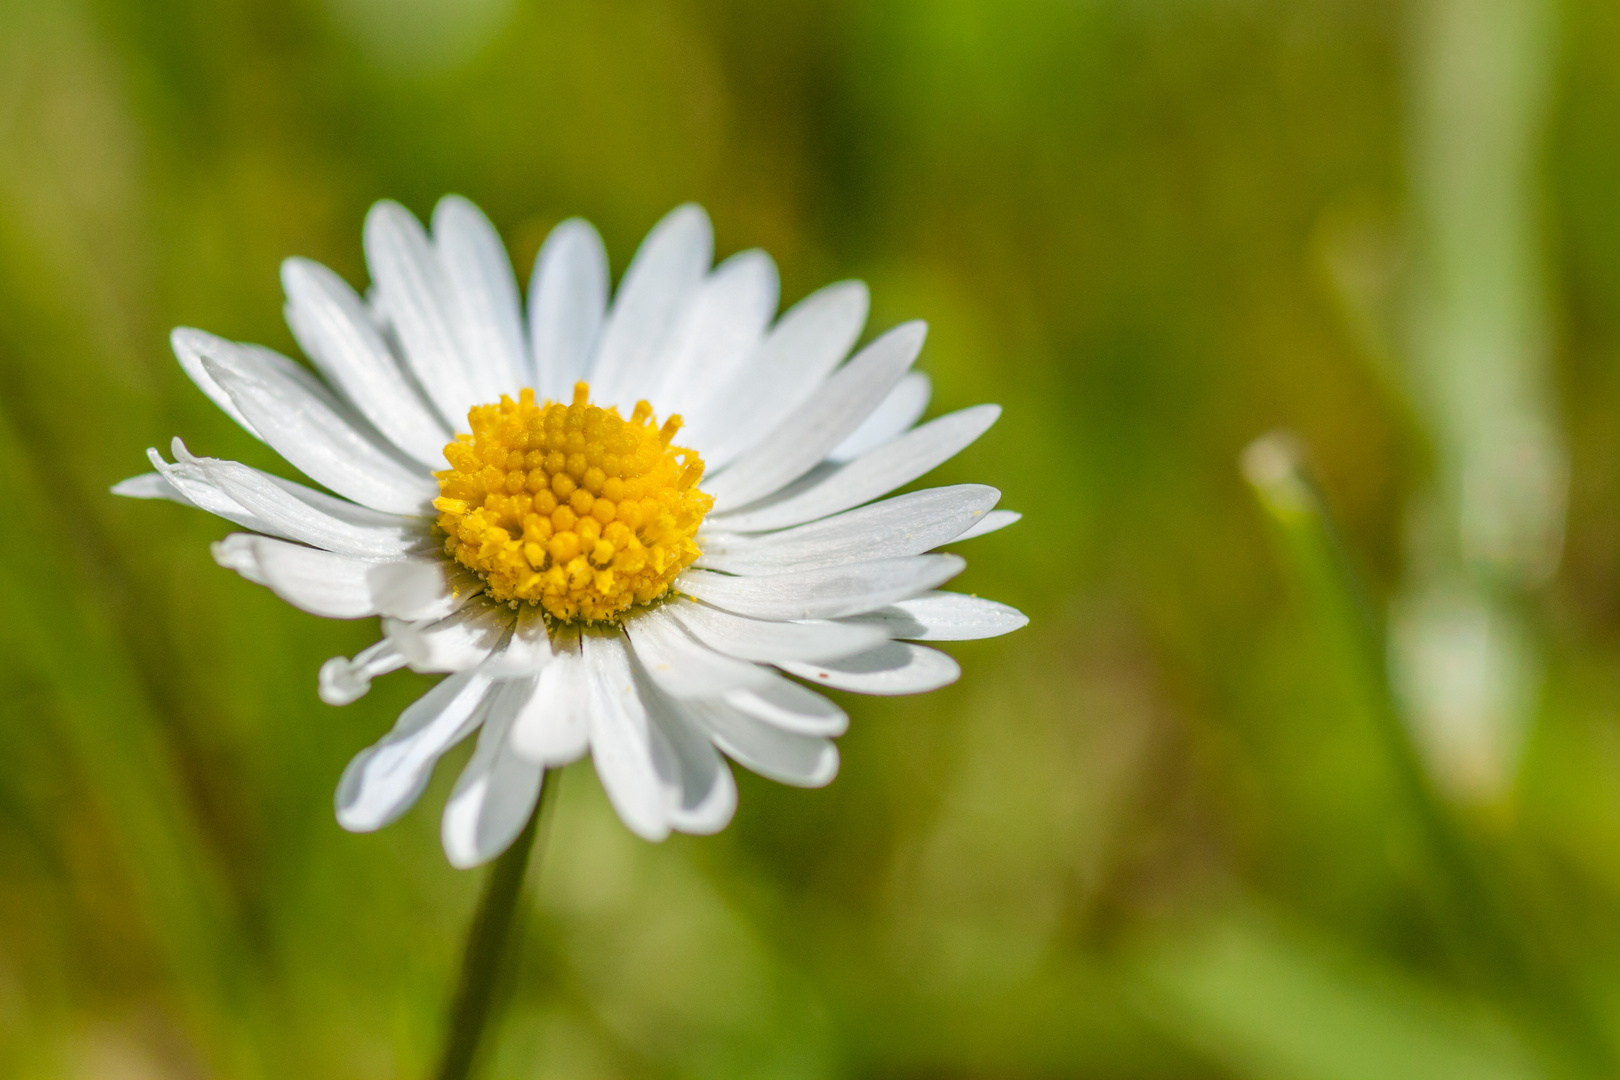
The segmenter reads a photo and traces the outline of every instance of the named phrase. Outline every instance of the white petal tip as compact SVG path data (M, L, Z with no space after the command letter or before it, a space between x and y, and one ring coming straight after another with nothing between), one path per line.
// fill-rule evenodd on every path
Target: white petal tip
M112 494L123 497L142 499L170 499L176 494L160 474L146 473L120 481L109 489Z
M734 816L736 808L735 804L721 817L714 817L680 822L676 825L680 832L691 835L699 835L704 836L717 834L725 829Z
M365 224L369 226L374 222L387 219L414 218L410 211L395 199L380 199L373 203L367 212Z
M441 844L447 860L453 868L460 870L474 869L493 860L509 849L519 836L533 806L532 801L526 804L521 816L514 814L492 833L490 820L480 817L487 808L485 804L486 791L468 799L472 792L458 790L446 805L441 826Z
M244 533L234 533L210 545L210 552L216 563L222 567L236 572L245 579L260 585L266 584L254 547L254 537Z
M279 275L285 292L291 293L295 288L295 282L299 282L311 272L312 261L300 256L290 256L283 259L279 268Z
M648 823L633 823L626 820L624 823L629 831L641 839L653 843L661 843L671 834L668 824L661 823L655 826Z
M809 789L821 788L830 785L837 776L840 769L840 757L836 745L828 742L824 751L813 770L806 775L793 781L793 785Z
M345 831L358 834L362 834L377 831L381 826L370 821L346 814L340 807L336 812L335 816L338 823Z
M500 852L491 853L481 856L475 852L452 848L447 842L444 847L447 860L454 869L461 870L468 870L475 869L496 857Z
M472 213L482 216L482 212L466 197L456 193L450 193L441 197L435 205L433 216L436 223L444 215L448 215Z
M334 706L347 705L357 700L369 691L371 679L359 671L352 661L343 657L332 657L321 666L318 678L318 693L324 703ZM340 809L339 816L341 824L343 814Z
M375 832L395 822L411 807L419 793L409 796L403 805L380 807L361 800L352 805L346 805L340 802L335 805L335 816L340 827L349 832L360 834ZM338 798L342 797L342 786Z
M902 324L892 329L889 333L894 335L899 339L905 342L907 351L915 352L920 350L926 338L929 327L925 320L915 319ZM911 344L914 338L915 345Z
M447 860L453 868L460 870L473 869L495 858L510 846L511 840L497 846L491 845L481 849L477 842L477 823L475 815L455 813L457 808L454 803L446 808L441 831L441 844Z
M344 772L334 796L334 815L341 828L352 833L375 832L395 822L412 807L425 787L432 770L424 772L416 785L407 791L380 793L367 790L364 772L372 757L374 748L359 753Z
M709 215L701 204L694 202L686 202L676 207L666 216L665 221L672 227L678 225L684 228L701 228L707 230L712 229Z
M179 326L171 330L170 339L171 347L177 354L196 353L217 339L207 332L193 327Z

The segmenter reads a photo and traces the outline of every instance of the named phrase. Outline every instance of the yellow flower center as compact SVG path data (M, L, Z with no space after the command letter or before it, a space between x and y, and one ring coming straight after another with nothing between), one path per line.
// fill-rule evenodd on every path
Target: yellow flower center
M451 468L436 474L442 496L434 501L448 556L480 575L490 596L498 602L539 604L556 621L617 622L632 605L649 603L666 593L677 574L700 554L693 537L714 500L696 487L705 466L694 451L669 445L682 421L673 415L659 428L648 402L640 401L627 421L615 409L588 405L589 385L577 382L572 403L536 403L533 391L525 388L516 402L504 394L499 403L472 407L468 416L472 434L461 434L444 449Z

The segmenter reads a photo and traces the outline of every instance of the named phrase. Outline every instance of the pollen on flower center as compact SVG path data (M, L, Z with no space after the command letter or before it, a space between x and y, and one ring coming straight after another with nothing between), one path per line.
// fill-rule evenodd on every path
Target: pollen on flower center
M540 604L557 621L616 622L631 606L656 600L700 553L693 537L714 500L696 488L705 466L694 451L669 445L682 421L675 415L658 427L649 402L640 401L627 421L615 409L588 405L589 385L576 383L572 404L536 403L532 390L469 410L470 430L444 449L452 468L436 474L442 496L434 501L448 556L480 575L490 596L499 602Z

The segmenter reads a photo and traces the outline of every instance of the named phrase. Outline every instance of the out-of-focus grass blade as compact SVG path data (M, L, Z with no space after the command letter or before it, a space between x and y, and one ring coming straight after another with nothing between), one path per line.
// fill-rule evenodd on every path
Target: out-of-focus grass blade
M1379 733L1410 814L1421 830L1440 871L1449 878L1452 903L1471 909L1472 929L1489 940L1475 944L1497 949L1502 928L1476 907L1482 901L1476 871L1461 839L1431 785L1389 690L1384 632L1347 560L1320 493L1306 471L1303 445L1290 434L1275 431L1254 441L1243 453L1242 469L1275 529L1288 575L1298 587L1318 633L1349 673L1360 706ZM1504 956L1492 960L1509 964Z
M123 868L138 895L134 898L182 996L181 1006L199 1044L210 1051L220 1075L251 1077L260 1073L248 1041L250 989L230 905L159 738L157 720L129 660L74 560L70 547L49 542L51 537L68 537L69 523L57 519L5 414L0 411L0 498L9 506L27 508L28 527L0 529L0 640L8 662L36 673L50 688L60 736L90 788L83 793L96 809L123 856Z
M1500 989L1536 1026L1571 1056L1571 1064L1611 1076L1615 1053L1587 1002L1568 983L1563 973L1549 967L1525 920L1516 918L1502 874L1488 866L1432 786L1389 686L1384 622L1374 614L1339 540L1325 502L1306 469L1303 445L1287 433L1271 433L1256 440L1243 452L1242 470L1275 528L1289 575L1296 583L1325 643L1344 657L1370 721L1377 726L1410 819L1421 833L1444 916L1438 927L1454 934L1453 953L1474 979Z
M1411 768L1418 782L1423 784L1421 768L1395 713L1388 707L1381 631L1355 578L1349 571L1321 497L1304 468L1304 446L1288 432L1272 432L1252 442L1241 458L1243 473L1277 532L1289 573L1301 591L1316 624L1314 628L1351 668L1362 707L1388 724L1386 734L1392 737L1391 750Z
M1242 1076L1296 1080L1535 1080L1549 1073L1508 1025L1482 1008L1431 986L1421 985L1364 957L1348 955L1310 936L1249 912L1238 912L1143 947L1134 960L1147 1009L1171 1030Z

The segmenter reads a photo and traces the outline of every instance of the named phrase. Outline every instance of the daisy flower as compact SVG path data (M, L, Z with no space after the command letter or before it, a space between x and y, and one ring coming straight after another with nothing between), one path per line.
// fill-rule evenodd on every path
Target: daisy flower
M981 404L917 425L929 398L929 380L910 370L926 335L920 322L898 325L846 359L865 326L869 296L859 281L827 285L777 318L778 274L767 254L746 250L711 268L712 227L699 206L677 207L646 236L610 303L607 257L596 230L577 218L556 226L539 251L524 308L504 246L483 213L459 196L442 199L427 230L400 204L379 202L364 222L364 252L373 283L364 298L326 267L297 257L282 264L286 320L314 371L268 349L182 327L171 336L180 364L205 395L320 488L172 446L171 461L149 450L155 471L118 484L116 494L191 504L242 527L212 547L217 561L309 613L334 618L382 617L379 642L322 666L318 691L333 706L357 700L377 676L402 668L448 674L344 770L334 801L343 828L369 832L398 819L421 794L439 757L476 730L479 740L443 812L443 847L454 866L474 866L502 852L532 813L545 771L589 754L623 823L644 838L719 831L735 812L736 788L724 756L781 783L818 787L834 777L846 714L812 685L875 695L928 692L958 678L955 660L918 642L990 637L1025 625L1021 613L993 601L937 590L965 566L960 556L930 551L1011 524L992 487L964 484L886 497L958 453L994 423L999 408Z

